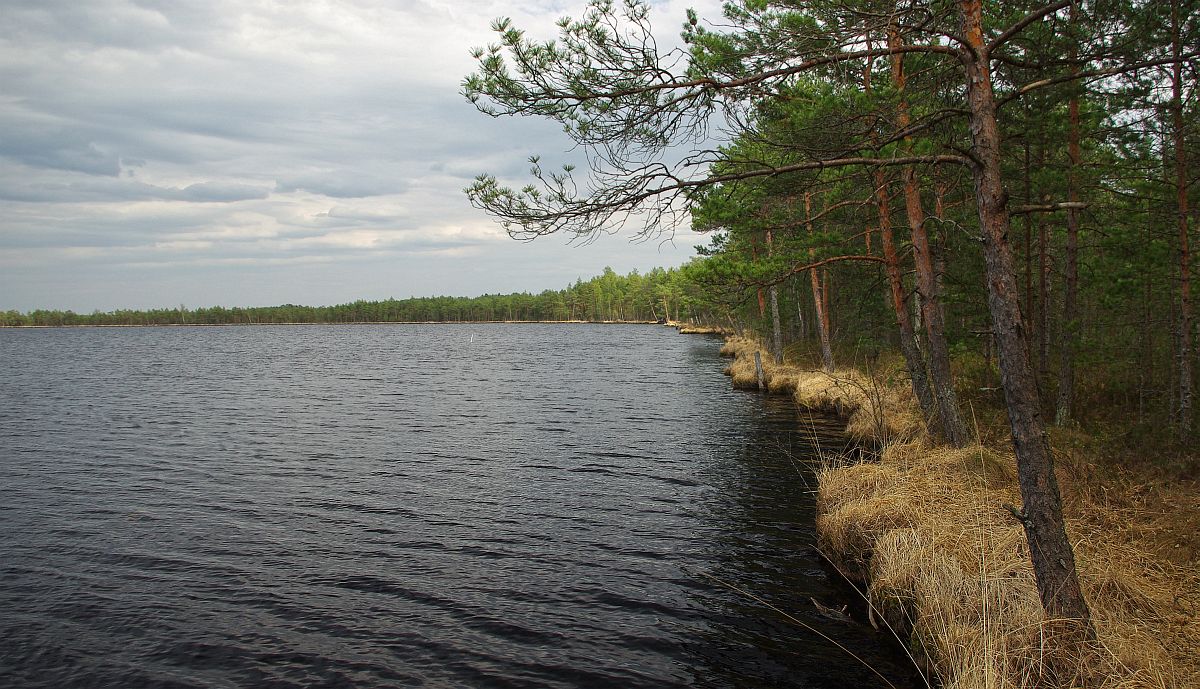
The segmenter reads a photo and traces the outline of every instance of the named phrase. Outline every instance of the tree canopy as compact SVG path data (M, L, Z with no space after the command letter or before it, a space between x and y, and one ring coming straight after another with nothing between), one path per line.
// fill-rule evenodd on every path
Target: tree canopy
M743 0L726 4L723 17L707 20L689 12L682 29L685 50L658 53L646 2L594 0L578 20L562 19L557 40L536 42L506 20L496 21L497 43L474 52L479 68L464 81L464 94L489 116L538 116L556 121L589 158L586 176L569 166L552 171L534 157L531 182L521 187L484 173L465 193L519 239L560 232L586 237L630 226L635 237L650 237L687 223L714 236L695 272L733 294L743 319L770 333L779 353L784 339L818 339L826 371L840 343L895 345L905 353L906 368L928 424L954 445L965 441L950 354L982 351L997 368L1018 461L1023 507L1013 513L1024 525L1047 616L1079 622L1066 637L1084 641L1094 635L1064 528L1046 419L1075 424L1097 391L1081 389L1074 370L1099 363L1143 415L1151 405L1171 421L1181 441L1194 433L1193 395L1197 329L1190 293L1196 218L1197 78L1200 17L1194 0L1088 0L916 3Z

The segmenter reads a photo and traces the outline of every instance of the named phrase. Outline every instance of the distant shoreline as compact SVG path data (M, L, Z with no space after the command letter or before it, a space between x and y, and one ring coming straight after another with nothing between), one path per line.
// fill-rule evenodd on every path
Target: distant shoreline
M589 325L655 325L674 328L681 334L728 335L733 331L717 326L697 325L685 322L631 321L538 320L493 320L491 321L368 321L316 322L208 323L119 324L74 324L52 325L0 325L0 329L76 329L99 328L162 328L185 327L250 327L259 326L276 327L299 326L422 325L481 325L514 324Z
M346 325L475 325L498 324L547 324L570 325L584 324L591 325L660 325L679 328L688 325L674 322L662 323L655 321L595 321L573 320L480 320L476 321L339 321L317 322L276 322L198 323L124 324L74 324L52 325L0 325L0 329L64 329L87 328L147 328L170 327L236 327L259 326L315 326Z

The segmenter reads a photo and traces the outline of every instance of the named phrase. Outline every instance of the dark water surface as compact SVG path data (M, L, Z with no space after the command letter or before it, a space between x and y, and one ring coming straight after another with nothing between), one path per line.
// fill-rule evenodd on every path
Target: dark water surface
M714 578L765 600L848 646L898 683L909 675L869 629L825 619L808 600L837 598L811 549L812 500L803 465L810 448L789 405L730 390L717 356L719 341L649 326L355 326L0 330L0 685L22 687L879 687L885 682L829 642Z

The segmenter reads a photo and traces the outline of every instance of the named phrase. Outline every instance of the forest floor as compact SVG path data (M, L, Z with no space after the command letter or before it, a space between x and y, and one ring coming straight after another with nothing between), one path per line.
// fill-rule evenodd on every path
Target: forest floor
M925 431L900 361L875 360L870 370L848 369L826 374L797 356L796 363L774 366L760 342L731 336L721 352L735 359L726 370L736 388L758 388L753 352L759 351L769 392L792 395L801 408L835 411L847 419L847 433L867 449L866 460L830 457L818 471L818 547L831 565L860 590L867 605L869 623L891 629L930 683L954 689L984 689L1067 686L1174 689L1200 686L1200 498L1195 472L1200 458L1186 448L1166 458L1077 429L1051 429L1051 441L1079 573L1099 640L1067 666L1047 661L1055 624L1045 619L1035 587L1024 531L1007 507L1020 504L1015 463L1003 407L994 388L977 386L962 397L978 441L961 450L935 443Z

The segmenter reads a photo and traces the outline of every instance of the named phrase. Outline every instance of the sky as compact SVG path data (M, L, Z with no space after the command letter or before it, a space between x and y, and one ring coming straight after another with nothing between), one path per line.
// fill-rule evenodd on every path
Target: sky
M495 220L471 207L462 189L483 171L523 185L530 155L539 154L548 167L578 157L558 125L540 119L485 117L461 96L461 81L475 67L469 49L493 42L491 20L505 16L536 38L552 38L556 18L580 15L586 3L545 0L0 0L0 310L69 309L81 312L130 308L328 304L380 299L558 289L610 267L620 273L681 264L707 239L684 229L657 241L631 242L629 230L580 247L557 235L523 243L509 238ZM676 45L687 6L716 17L717 1L656 1L653 22L661 45Z

